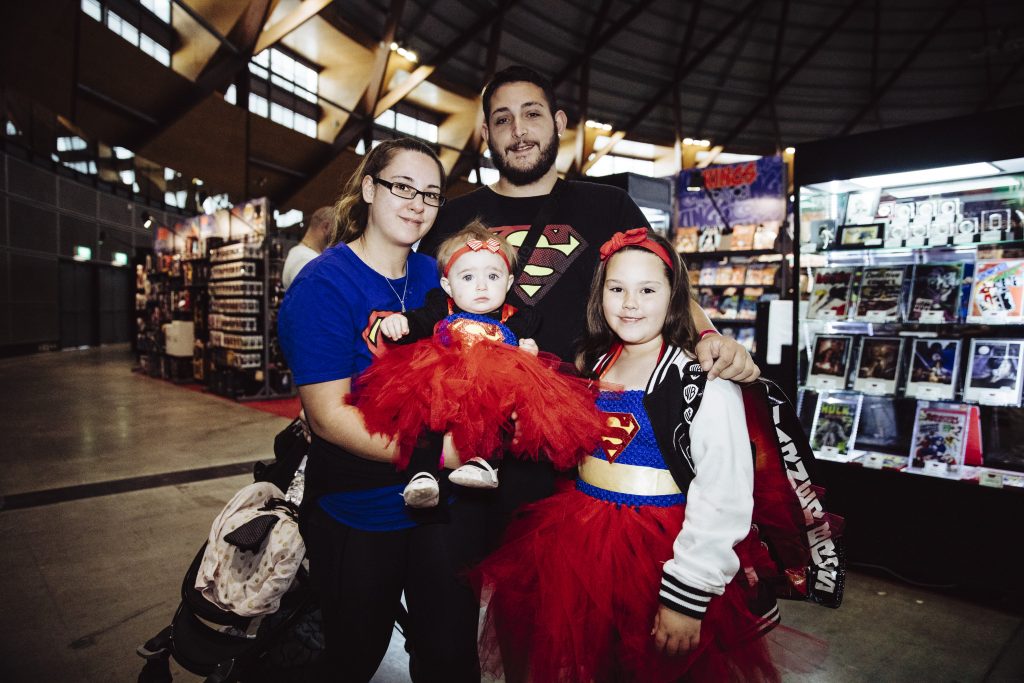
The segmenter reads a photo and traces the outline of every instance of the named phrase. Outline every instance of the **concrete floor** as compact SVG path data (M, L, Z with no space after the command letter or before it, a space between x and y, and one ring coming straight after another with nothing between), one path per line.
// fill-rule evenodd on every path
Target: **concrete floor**
M273 438L288 420L130 372L131 356L123 346L0 360L0 432L6 435L0 455L0 606L0 681L134 681L142 663L133 650L168 623L177 605L181 578L221 507L252 476L238 473L250 461L271 458ZM1024 681L1024 625L1020 616L861 573L850 574L844 606L835 611L797 603L782 604L784 624L827 642L827 657L810 672L786 674L786 681ZM375 679L379 683L409 681L401 639L396 633L391 650ZM62 488L54 503L31 493ZM177 681L201 680L175 666L171 667ZM96 495L109 482L121 482L121 492Z

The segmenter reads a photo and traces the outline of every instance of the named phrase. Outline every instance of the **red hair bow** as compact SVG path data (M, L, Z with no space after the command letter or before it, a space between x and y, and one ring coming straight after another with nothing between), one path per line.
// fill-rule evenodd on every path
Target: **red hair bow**
M489 238L486 242L476 239L471 239L467 240L466 244L472 252L478 251L484 249L493 253L497 253L500 249L500 245L497 239L493 238Z
M660 258L668 267L670 271L674 271L674 264L665 248L660 244L649 237L647 228L641 227L616 233L600 247L600 260L605 261L618 251L627 246L636 246L649 251Z

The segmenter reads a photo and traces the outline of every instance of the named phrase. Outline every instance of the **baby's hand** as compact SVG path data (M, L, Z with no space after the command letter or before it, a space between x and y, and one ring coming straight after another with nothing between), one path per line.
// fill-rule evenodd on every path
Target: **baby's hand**
M658 651L670 656L683 655L693 650L699 644L700 638L701 621L670 609L664 606L659 606L659 610L656 614L654 626L651 633L655 640L655 646Z
M539 347L533 338L519 339L519 348L535 356L539 355Z
M408 319L403 314L395 313L383 319L381 323L381 332L388 338L395 341L409 334L409 330Z

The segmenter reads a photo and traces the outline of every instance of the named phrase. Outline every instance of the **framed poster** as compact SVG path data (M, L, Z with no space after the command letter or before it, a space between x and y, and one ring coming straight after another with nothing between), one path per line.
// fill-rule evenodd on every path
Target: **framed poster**
M929 400L954 400L957 386L957 376L960 363L961 339L918 339L912 340L911 362L906 385L905 396Z
M867 224L845 225L840 228L839 245L844 248L860 248L881 246L885 234L883 223L871 223Z
M871 322L893 322L902 319L903 292L906 267L902 266L878 267L866 268L862 274L855 319Z
M895 395L897 382L905 339L898 337L863 337L854 380L854 389L871 395Z
M964 278L964 263L950 263L948 264L919 264L915 266L912 281L910 303L907 317L909 321L931 324L951 323L958 321L961 296L961 284Z
M841 390L846 388L847 369L852 345L852 337L848 335L819 335L815 337L807 385L823 390Z
M997 259L985 260L979 259L976 263L969 310L966 321L972 323L995 324L1015 324L1024 321L1024 260L1012 259Z
M813 282L807 312L807 318L823 320L839 320L849 318L850 310L850 303L854 280L858 269L850 266L842 268L818 268L813 275Z
M964 459L971 407L960 404L919 401L917 405L908 471L937 476L946 476L958 478Z
M964 390L964 400L989 405L1019 406L1021 394L1021 364L1024 357L1024 341L1005 339L972 339Z

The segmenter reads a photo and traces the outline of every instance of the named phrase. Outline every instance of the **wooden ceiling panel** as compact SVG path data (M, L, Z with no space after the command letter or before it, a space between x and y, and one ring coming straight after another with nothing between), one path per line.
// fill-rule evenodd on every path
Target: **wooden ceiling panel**
M212 192L228 192L234 197L247 197L244 186L246 153L245 144L245 117L247 113L223 100L220 96L215 94L210 96L164 130L162 134L138 151L139 155L204 180L205 184Z
M350 110L357 105L366 87L367 75L373 67L375 51L342 34L321 18L316 17L304 23L282 40L282 44L311 61L324 67L319 76L319 90L322 97ZM344 125L344 119L339 124Z
M210 33L185 11L176 8L172 13L172 22L181 42L179 49L172 56L172 69L194 82L220 46L220 40ZM246 2L220 2L216 0L190 0L186 4L200 15L223 36L227 34L245 10Z

